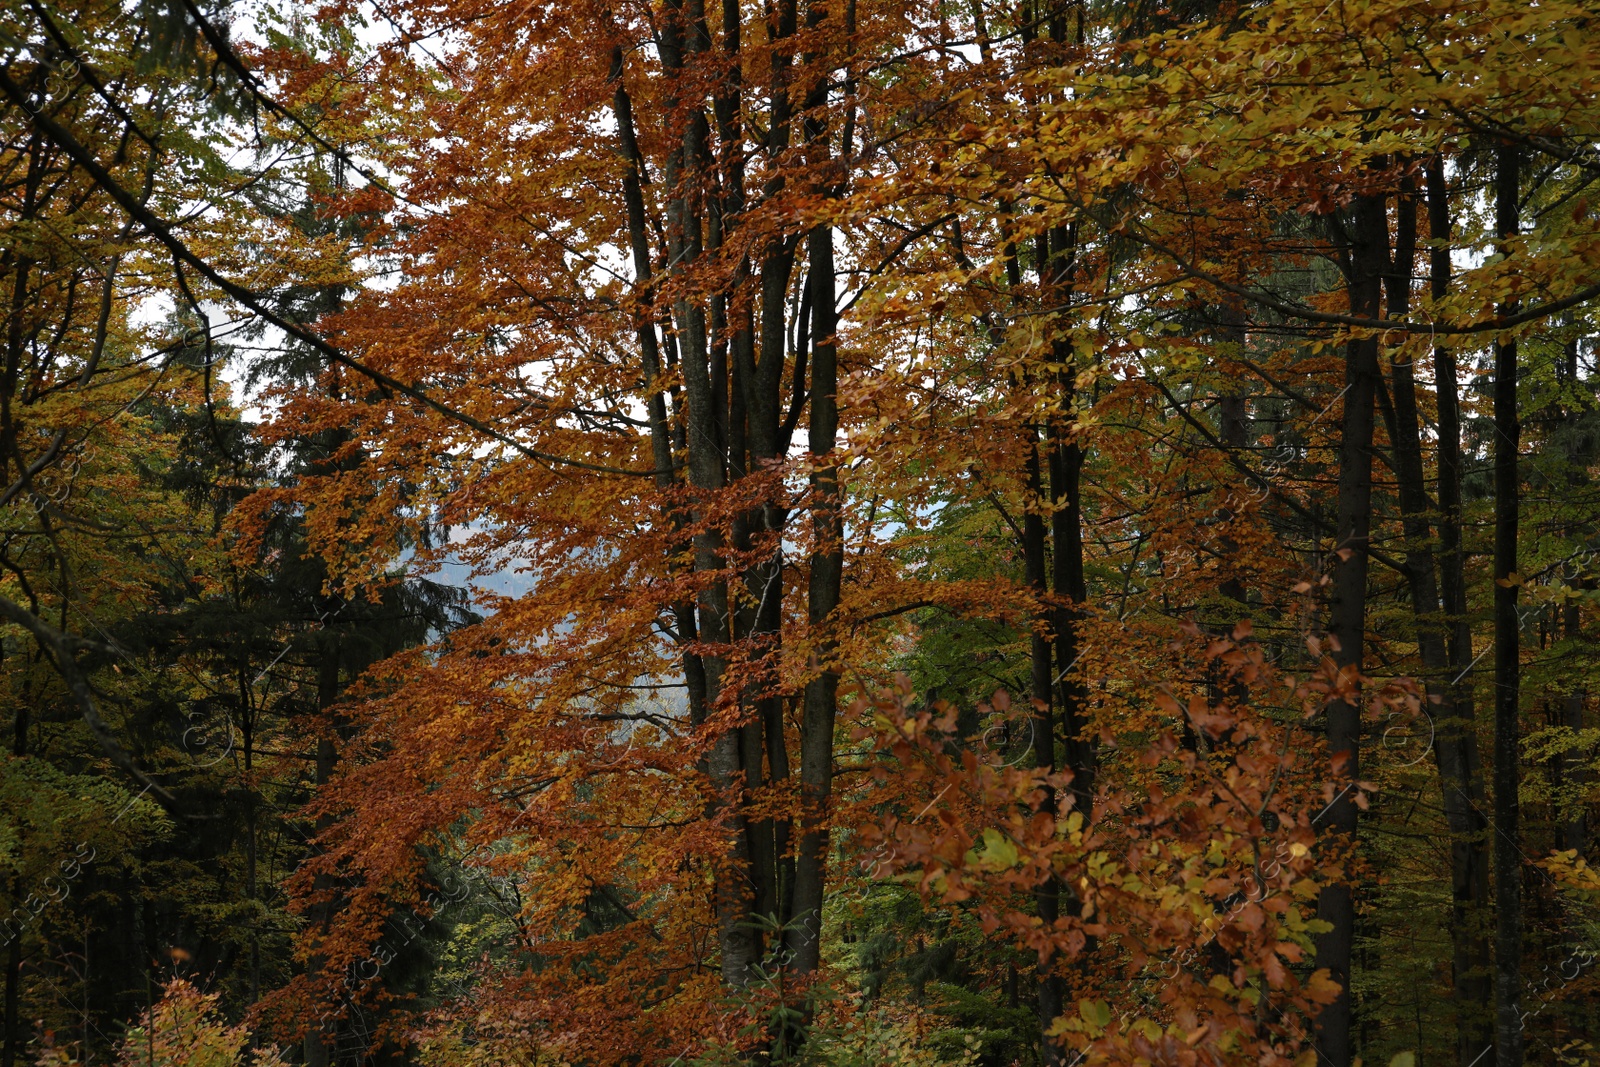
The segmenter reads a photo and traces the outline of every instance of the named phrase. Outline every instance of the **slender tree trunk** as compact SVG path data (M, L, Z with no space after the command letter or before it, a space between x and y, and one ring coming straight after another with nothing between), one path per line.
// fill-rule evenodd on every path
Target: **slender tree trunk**
M740 697L743 709L739 751L747 795L789 776L781 696L774 688L780 656L781 561L773 555L743 572L746 594L734 611L735 639L745 642L753 662L761 666L748 677ZM749 387L754 370L754 341L747 261L738 263L728 293L713 294L713 330L720 359L712 367L713 405L726 430L720 441L730 485L747 475L752 469L747 428ZM720 248L737 227L747 202L742 117L741 18L737 3L723 4L720 47L725 73L713 97L719 171L710 230L712 250ZM788 857L788 822L764 817L747 824L754 909L764 928L780 928L787 920L785 896L792 890L792 857ZM767 526L760 508L733 517L730 534L735 550L746 557L753 551L752 532Z
M1239 451L1248 445L1250 423L1247 398L1243 391L1228 391L1219 396L1220 440L1227 449ZM1246 589L1242 577L1237 573L1226 574L1217 591L1233 604L1234 619L1223 618L1221 629L1225 632L1232 629L1233 624L1243 617L1248 606ZM1237 308L1225 308L1224 336L1230 344L1242 350L1245 342L1245 330ZM1232 538L1224 534L1219 541L1223 565L1237 567L1238 546ZM1233 509L1225 509L1218 516L1219 523L1225 523L1234 517Z
M1025 577L1041 607L1034 621L1030 647L1032 715L1031 722L1032 747L1035 766L1050 773L1056 770L1050 627L1054 616L1048 605L1046 523L1040 512L1046 501L1042 480L1038 431L1030 425L1024 438L1027 451L1027 509L1023 522ZM1036 971L1038 1021L1041 1037L1041 1060L1047 1066L1061 1062L1060 1046L1048 1036L1048 1030L1062 1011L1062 983L1052 958L1041 956ZM1040 884L1034 892L1038 918L1047 928L1058 922L1060 911L1060 887L1053 877ZM1045 803L1053 805L1053 795Z
M1524 1048L1520 1003L1522 940L1519 784L1520 732L1520 648L1517 567L1519 492L1518 456L1520 425L1517 403L1517 347L1514 340L1498 340L1494 347L1493 450L1495 499L1494 592L1494 688L1495 728L1494 751L1495 999L1496 1067L1522 1067ZM1503 144L1496 153L1496 229L1501 240L1515 235L1519 227L1519 161L1517 148Z
M1052 358L1060 367L1053 380L1060 409L1044 423L1044 446L1048 454L1050 521L1049 587L1055 600L1041 624L1047 623L1053 639L1054 667L1051 662L1052 647L1036 635L1033 659L1034 697L1043 704L1035 729L1036 765L1051 771L1058 769L1053 703L1059 706L1065 762L1072 777L1073 808L1087 820L1092 811L1094 756L1091 740L1085 737L1087 694L1075 667L1081 652L1078 624L1086 598L1083 568L1082 517L1080 486L1083 450L1069 429L1075 395L1076 361L1072 346L1062 338L1052 339ZM1070 303L1077 250L1076 227L1055 227L1040 235L1036 243L1041 290L1050 306L1063 307ZM1064 983L1051 960L1046 962L1039 995L1042 1058L1046 1065L1063 1063L1063 1050L1047 1033L1064 1009ZM1054 879L1040 887L1038 904L1041 920L1053 923L1063 911L1078 914L1079 899ZM1029 577L1041 596L1046 589L1043 523L1030 513L1026 520L1039 523L1037 560L1029 551ZM1037 442L1030 442L1029 467L1030 495L1037 506L1044 504ZM1052 39L1064 41L1065 24L1059 13L1051 18ZM1025 526L1025 536L1031 543L1033 526ZM1054 807L1056 799L1052 794L1046 802Z
M1434 350L1439 435L1437 492L1439 521L1438 553L1439 589L1447 650L1448 676L1441 687L1446 702L1439 707L1435 745L1443 786L1447 823L1451 831L1452 947L1458 1064L1469 1067L1492 1047L1490 957L1487 923L1489 904L1485 799L1475 719L1472 636L1467 612L1462 531L1461 479L1464 462L1461 443L1458 372L1454 351L1441 345ZM1441 158L1433 157L1427 167L1429 233L1435 243L1430 249L1430 292L1436 301L1447 295L1451 273L1448 243L1450 228L1448 190Z
M1430 739L1440 776L1444 814L1452 839L1452 898L1449 924L1457 975L1453 991L1458 1029L1458 1057L1464 1057L1463 1067L1487 1047L1487 1037L1470 1020L1482 1016L1487 1005L1481 981L1475 986L1468 972L1482 968L1487 956L1480 915L1486 902L1478 894L1473 865L1479 858L1471 843L1481 834L1476 743L1471 735L1470 704L1463 710L1450 679L1457 673L1449 649L1447 617L1440 600L1437 563L1432 546L1428 514L1434 510L1426 490L1414 370L1407 350L1397 350L1392 363L1393 401L1389 424L1403 525L1405 573L1411 598L1430 711ZM1415 199L1406 195L1397 206L1394 268L1387 280L1389 318L1400 319L1409 314L1411 274L1415 243ZM1451 523L1451 516L1441 511L1441 525Z
M1376 339L1351 340L1346 351L1346 380L1337 504L1337 561L1333 575L1330 632L1335 645L1332 658L1343 675L1360 675L1364 640L1372 482L1372 451L1378 366ZM1321 1059L1330 1067L1350 1067L1353 1057L1350 985L1355 927L1354 887L1348 882L1323 886L1318 899L1318 917L1332 927L1316 939L1316 966L1327 970L1342 992L1318 1017L1316 1040ZM1360 768L1360 697L1353 700L1335 698L1328 703L1326 733L1336 794L1320 818L1327 850L1354 851L1358 810L1353 795ZM1375 318L1379 310L1381 275L1388 254L1384 198L1364 195L1357 202L1350 261L1349 289L1352 314Z
M620 152L628 167L623 176L623 190L635 279L636 320L635 327L657 489L665 490L675 484L673 440L665 395L662 390L663 363L654 311L654 282L646 208L642 191L648 177L637 141L631 98L624 84L624 53L619 45L612 51L610 77L614 85L613 108L616 119ZM672 607L682 658L691 720L697 724L704 720L707 697L705 670L698 654L690 650L698 637L693 605L683 600ZM675 528L682 526L683 516L669 513L665 520Z
M787 356L788 307L799 238L775 233L761 242L750 300L759 307L759 322L735 338L734 383L729 402L741 412L729 422L739 423L751 474L779 461L786 448L780 390ZM774 666L779 661L784 582L782 547L787 512L771 500L748 517L748 528L768 544L767 555L746 571L746 587L756 606L752 640L760 644ZM789 149L793 108L789 98L792 58L787 48L772 49L767 88L770 125L761 145L770 161ZM796 857L790 852L792 825L782 818L773 825L774 869L771 878L774 919L787 926L795 912ZM765 739L768 777L774 784L791 777L781 693L767 692L757 699ZM795 35L798 15L795 0L779 0L768 8L766 31L770 45ZM734 48L739 40L738 4L724 7L724 49ZM760 195L770 198L783 190L782 168L773 166ZM729 159L742 159L743 145L733 143L733 126L729 126ZM732 171L743 204L744 163ZM739 64L729 64L730 78L740 77ZM729 116L735 120L740 111L730 99Z
M1085 457L1082 446L1061 425L1051 425L1052 554L1052 582L1057 602L1053 620L1056 664L1054 671L1055 694L1059 704L1067 768L1071 771L1074 806L1087 819L1092 813L1096 762L1093 739L1087 736L1086 712L1088 693L1075 667L1082 650L1078 624L1087 598L1083 562L1081 473Z
M1215 522L1222 529L1217 538L1219 567L1224 571L1217 590L1226 603L1220 606L1211 628L1220 638L1229 639L1239 622L1247 617L1248 606L1246 589L1240 569L1237 544L1226 528L1236 516L1234 509L1226 504L1215 512ZM1223 392L1218 398L1220 441L1224 448L1236 454L1246 447L1249 437L1249 421L1247 401L1243 391L1235 387ZM1209 664L1209 699L1214 703L1225 701L1235 708L1242 707L1249 698L1249 687L1236 677L1229 678L1226 662L1219 658ZM1246 338L1243 309L1230 301L1218 307L1220 340L1242 356ZM1221 946L1214 940L1211 944L1213 958L1222 968L1218 974L1232 969Z
M802 730L802 830L796 865L794 915L801 940L794 945L793 967L802 974L817 968L829 845L827 821L833 770L838 674L831 660L835 642L826 633L840 600L843 574L843 494L837 465L831 462L838 432L837 283L833 225L826 221L813 227L808 238L811 357L809 445L817 468L811 477L814 545L810 562L807 617L817 644L820 671L806 684ZM819 78L808 93L805 129L808 161L821 192L830 199L844 194L847 177L831 173L833 165L847 167L853 148L855 112L852 103L841 126L838 156L831 154L829 124L824 115L830 82ZM848 43L856 29L856 0L832 0L840 6L833 9L828 0L813 0L807 11L807 28L816 29L829 19L841 27ZM847 73L847 96L853 83Z
M843 571L843 496L838 467L832 460L838 432L837 301L834 232L831 222L821 222L809 230L805 295L810 315L801 312L800 331L809 332L811 355L809 396L798 396L804 363L797 363L791 422L803 402L810 404L809 447L815 467L811 477L813 547L809 563L808 620L817 656L803 694L800 833L795 866L789 965L798 973L809 974L818 967L829 848L828 823L834 760L834 735L839 675L832 661L835 643L828 632L840 600ZM849 110L842 125L839 155L833 156L826 110L830 82L819 76L807 93L803 131L811 179L820 195L830 200L844 193L845 177L831 173L833 166L847 167L852 148L854 110ZM826 23L842 28L847 42L855 30L855 0L813 0L807 6L806 27L814 32ZM808 66L825 59L821 53L807 55ZM796 359L804 360L803 345Z
M1067 769L1071 770L1074 807L1087 819L1092 812L1096 761L1093 739L1087 736L1087 691L1075 668L1082 649L1077 625L1087 598L1083 562L1081 472L1085 457L1082 447L1062 426L1051 427L1051 487L1054 510L1052 516L1052 582L1057 601L1053 622L1056 665L1054 669L1055 694L1059 702Z
M677 87L694 74L685 65L711 48L702 0L690 0L687 5L669 2L658 40L663 65L671 84L665 104L669 122L682 125L680 144L669 156L666 179L670 192L667 241L671 277L680 284L674 306L673 321L686 402L685 443L689 480L700 526L693 538L695 572L701 576L697 601L698 634L702 643L714 649L725 647L731 638L724 535L716 524L708 521L710 503L726 485L724 458L717 445L718 415L708 361L709 351L705 308L686 287L688 269L700 256L703 245L703 206L709 175L709 127L701 104L680 98ZM751 875L751 842L737 793L744 776L740 729L717 726L704 760L716 810L734 806L723 820L728 830L728 852L717 865L715 895L722 978L730 988L746 986L761 955L761 936L753 922L755 901ZM725 654L709 650L701 655L705 678L707 721L713 721L723 699Z
M818 964L829 838L827 824L833 769L833 750L838 674L829 661L833 643L825 638L817 643L818 673L806 684L801 739L802 818L794 888L792 966L799 974L814 971ZM813 351L811 363L810 444L815 463L826 463L835 446L838 420L834 250L832 226L824 223L815 228L809 237ZM813 633L824 633L838 604L842 578L842 497L836 465L819 466L812 476L814 548L810 560L808 619Z

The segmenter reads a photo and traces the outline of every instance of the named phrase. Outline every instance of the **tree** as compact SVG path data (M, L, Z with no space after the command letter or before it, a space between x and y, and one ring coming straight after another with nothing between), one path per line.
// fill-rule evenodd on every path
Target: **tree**
M1528 969L1581 926L1552 916L1577 889L1524 888L1525 806L1575 838L1585 667L1534 632L1583 633L1588 599L1567 547L1594 515L1577 491L1558 520L1524 497L1554 471L1517 442L1547 356L1586 332L1597 295L1589 204L1596 48L1581 4L1139 5L700 4L400 5L370 34L341 6L237 44L220 14L190 6L164 17L219 76L191 151L207 179L229 174L213 144L244 146L246 195L179 222L177 201L144 200L92 123L131 89L99 90L85 115L42 107L26 127L162 257L194 323L228 302L285 358L259 364L269 420L259 436L293 472L228 513L233 567L249 572L284 537L284 602L353 605L389 586L398 565L524 572L522 595L478 594L484 617L419 649L377 639L385 658L340 671L328 640L300 643L269 582L234 598L242 633L286 632L298 702L319 706L315 852L285 883L306 919L297 975L257 1010L308 1032L307 1061L335 1057L325 1034L413 1035L438 1059L844 1056L879 1025L830 997L884 986L852 968L829 913L869 877L918 870L927 910L893 918L904 930L986 928L993 944L942 937L937 974L961 979L894 1025L1029 1000L1040 1060L1289 1061L1315 1051L1336 1066L1450 1045L1463 1065L1487 1055L1492 999L1505 1063L1563 1032L1517 1003ZM404 1015L401 952L435 957L462 987L426 1017ZM75 63L80 45L35 11L27 32ZM70 639L20 614L71 680ZM1526 730L1559 687L1560 733ZM256 654L211 654L205 674L240 673ZM1484 778L1495 806L1492 897ZM969 1032L983 1056L1018 1046ZM382 1006L381 1031L343 1021ZM1495 681L1478 669L1493 630ZM1474 712L1496 707L1492 746ZM1418 948L1415 915L1442 934Z

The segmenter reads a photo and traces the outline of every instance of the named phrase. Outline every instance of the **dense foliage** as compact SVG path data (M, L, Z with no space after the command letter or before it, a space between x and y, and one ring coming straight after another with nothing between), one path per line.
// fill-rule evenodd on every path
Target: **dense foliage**
M25 1064L721 1064L1562 1065L1594 1061L1600 889L1594 854L1600 474L1600 28L1584 0L951 1L459 0L238 5L199 0L20 0L0 13L0 691L11 754L0 759L0 902L5 907L3 1067Z

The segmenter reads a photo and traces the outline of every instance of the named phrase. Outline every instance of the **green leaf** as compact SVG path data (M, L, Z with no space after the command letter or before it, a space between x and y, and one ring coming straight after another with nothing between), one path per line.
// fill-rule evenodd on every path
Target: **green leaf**
M987 870L999 871L1013 868L1020 862L1020 854L1015 844L999 830L992 828L987 828L982 832L983 846L978 865Z

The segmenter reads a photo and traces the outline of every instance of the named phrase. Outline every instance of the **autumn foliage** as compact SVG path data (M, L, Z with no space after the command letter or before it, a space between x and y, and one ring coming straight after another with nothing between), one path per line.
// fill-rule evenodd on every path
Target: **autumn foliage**
M1027 1063L1148 1065L1588 1062L1593 931L1594 417L1600 35L1582 2L904 3L897 0L262 4L260 10L91 2L4 14L0 274L10 299L0 395L2 675L15 737L0 793L81 797L19 808L0 828L11 899L4 1067L29 1055L222 1064L282 1041L290 1062L329 1064ZM93 838L109 859L47 906L34 885L60 849ZM90 933L111 940L112 977L89 979ZM184 887L180 904L153 902L164 871ZM53 984L82 985L81 1026Z

